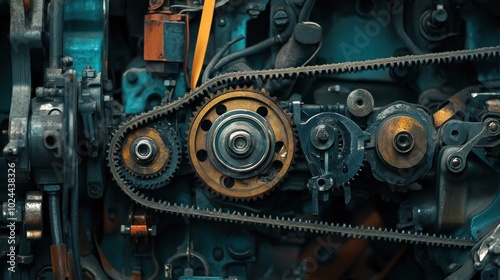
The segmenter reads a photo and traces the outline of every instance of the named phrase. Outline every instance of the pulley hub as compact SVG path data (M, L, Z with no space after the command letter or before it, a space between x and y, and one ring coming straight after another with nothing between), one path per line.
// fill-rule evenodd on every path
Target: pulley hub
M280 182L291 166L295 152L295 140L289 114L287 113L263 92L259 92L252 89L236 89L230 90L206 100L206 104L195 114L188 132L188 152L193 166L197 175L206 186L212 191L223 196L235 199L254 199L262 196Z
M255 112L243 109L238 109L226 113L215 120L208 133L206 140L207 151L210 159L215 166L225 175L240 179L245 178L249 178L258 174L269 164L272 159L271 150L275 142L274 134L270 125L266 119Z

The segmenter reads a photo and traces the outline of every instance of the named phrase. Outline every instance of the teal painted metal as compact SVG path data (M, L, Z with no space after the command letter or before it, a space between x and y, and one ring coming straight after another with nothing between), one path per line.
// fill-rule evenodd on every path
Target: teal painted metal
M158 103L165 98L165 94L166 88L162 79L154 76L143 68L131 68L122 75L122 95L125 114L134 114L146 111L159 104Z
M71 68L76 70L78 78L81 78L81 72L86 66L90 66L98 72L102 72L104 68L104 64L106 60L104 51L105 45L105 25L106 17L104 12L107 2L106 0L89 0L85 1L77 0L66 0L64 12L63 55L73 57L73 65Z

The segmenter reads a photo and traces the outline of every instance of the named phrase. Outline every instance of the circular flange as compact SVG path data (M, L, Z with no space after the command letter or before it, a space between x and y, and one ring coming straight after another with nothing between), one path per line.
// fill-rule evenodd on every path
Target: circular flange
M122 146L122 150L121 153L125 168L133 175L141 177L153 177L162 171L168 164L171 151L165 144L159 132L151 127L144 127L146 128L139 129L127 135Z
M366 116L372 112L374 108L374 101L373 97L369 91L362 89L356 89L349 94L347 98L346 105L350 113L358 117L362 117Z
M157 189L168 184L180 161L180 145L178 137L174 129L168 123L161 121L145 127L139 128L127 134L124 139L119 152L124 168L120 173L123 178L129 182L133 187L151 190Z
M400 169L410 168L419 164L427 153L428 137L423 125L415 119L407 116L394 116L383 122L378 131L376 144L378 152L383 160L392 167Z
M234 199L255 199L262 196L282 180L292 165L295 148L295 140L290 118L287 113L263 92L258 92L252 89L236 89L227 91L206 100L205 104L194 116L188 132L188 154L195 171L202 182L217 194Z
M226 113L216 119L209 131L206 139L207 151L210 159L217 169L226 175L238 179L245 179L260 174L269 164L272 159L271 152L271 147L275 141L273 130L265 118L253 111L241 109L237 109Z
M433 155L435 151L437 142L437 133L433 126L433 120L425 111L413 105L400 101L379 109L369 116L367 131L371 136L365 156L372 169L372 173L377 180L386 182L397 187L404 187L417 180L429 171L432 165Z

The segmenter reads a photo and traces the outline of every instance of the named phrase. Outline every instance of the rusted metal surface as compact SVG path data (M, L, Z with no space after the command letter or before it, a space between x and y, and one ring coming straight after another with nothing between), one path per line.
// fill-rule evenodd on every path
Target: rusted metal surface
M146 177L158 175L160 173L168 166L170 155L170 149L168 149L159 132L153 128L145 127L128 135L123 144L121 152L125 168L133 175ZM147 137L153 140L156 146L157 151L152 160L147 162L137 161L133 154L133 149L132 145L136 139L141 137Z
M195 115L190 127L188 139L188 149L190 158L193 166L201 180L212 190L216 193L223 196L236 199L255 199L262 196L282 180L290 168L292 164L295 151L295 140L290 118L290 114L285 113L276 103L263 93L252 90L238 90L238 89L217 96L208 101ZM224 180L229 177L224 174L214 165L210 159L202 161L198 160L196 155L198 151L207 149L207 137L208 131L203 131L201 123L208 119L212 124L219 116L217 109L218 105L224 105L227 111L238 109L244 109L255 112L261 107L265 107L268 113L265 119L271 125L275 138L275 142L283 142L283 147L272 155L272 163L278 162L282 167L277 171L273 170L274 164L271 164L259 175L244 179L234 179L234 185L230 187L225 186ZM260 175L270 173L275 171L275 177L263 179Z
M395 168L401 169L414 167L419 164L424 157L426 153L428 145L428 137L422 124L413 118L405 116L396 116L385 121L378 132L377 143L377 151L385 162ZM397 148L395 144L398 135L401 135L401 132L411 136L413 142L408 150L404 152Z
M182 27L185 31L186 25L186 16L184 15L169 13L170 12L158 13L153 13L146 14L144 25L144 60L149 61L153 61L166 62L173 61L166 52L166 46L182 46L183 50L186 38L184 36L174 36L174 38L165 38L165 24L182 24ZM182 37L181 42L170 42L170 40L178 40ZM177 58L174 62L180 62ZM176 45L177 43L181 44Z
M477 90L481 90L481 86L473 86L464 89L456 94L450 97L442 107L438 111L433 114L435 128L439 127L447 121L453 118L458 114L464 111L466 107L465 102L471 97L471 93Z
M56 280L65 280L67 276L68 277L69 277L69 273L67 263L67 252L66 245L51 245L50 249L51 253L51 259L52 267L54 278Z

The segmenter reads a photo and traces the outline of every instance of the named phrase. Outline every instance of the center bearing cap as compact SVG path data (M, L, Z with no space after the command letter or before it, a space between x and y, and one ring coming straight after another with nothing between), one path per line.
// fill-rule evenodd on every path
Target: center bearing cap
M377 150L381 157L386 163L395 168L401 169L414 167L420 163L426 154L428 146L428 137L426 131L420 122L413 118L408 116L393 116L395 117L388 118L381 126L377 134Z
M271 148L274 148L275 139L274 134L270 125L265 118L253 111L242 109L236 109L223 115L215 120L208 133L206 141L208 155L213 164L224 174L236 179L243 179L255 176L262 172L272 159Z
M195 113L188 131L188 152L190 160L197 175L201 180L211 191L224 197L241 200L260 198L283 179L291 166L295 152L295 139L289 115L264 92L259 92L251 88L249 89L231 89L207 99L205 105Z

